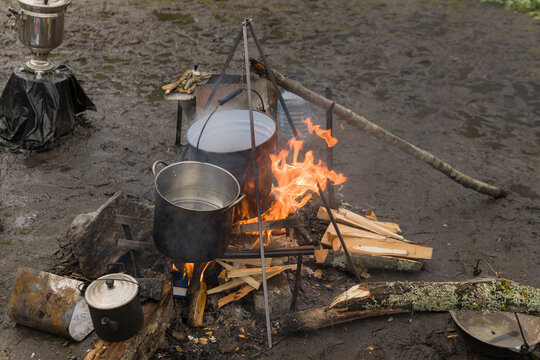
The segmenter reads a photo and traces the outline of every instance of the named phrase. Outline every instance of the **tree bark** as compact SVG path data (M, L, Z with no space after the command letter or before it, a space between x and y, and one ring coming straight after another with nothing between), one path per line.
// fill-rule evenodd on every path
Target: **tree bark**
M359 115L339 104L335 103L332 112L345 120L350 124L386 143L391 145L422 161L436 169L463 186L496 198L507 196L507 191L468 176L430 153L414 145L369 121L364 117ZM283 88L294 93L327 111L334 102L306 88L297 82L272 69L277 84ZM268 78L267 70L262 62L251 58L251 67L252 71L263 77Z
M362 318L381 315L414 311L445 311L462 309L467 310L477 310L510 311L535 315L540 314L540 289L522 285L503 279L486 279L462 282L394 282L357 285L337 297L330 305L290 314L280 320L282 332L308 331Z

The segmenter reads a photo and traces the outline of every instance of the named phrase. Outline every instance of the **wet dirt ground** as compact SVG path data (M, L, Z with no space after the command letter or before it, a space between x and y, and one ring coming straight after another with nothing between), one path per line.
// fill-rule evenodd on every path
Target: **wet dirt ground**
M156 160L174 161L179 155L173 147L176 103L164 101L160 87L188 66L199 63L202 71L219 71L244 18L250 16L272 66L284 73L297 76L306 87L322 92L326 84L332 85L336 101L392 132L429 151L472 176L513 191L507 198L496 200L464 188L428 166L348 125L340 130L341 119L336 119L335 168L350 178L338 191L338 199L357 209L371 208L384 219L399 222L407 238L434 247L434 255L420 274L408 275L389 272L373 272L370 281L405 280L445 281L470 279L476 258L486 260L505 277L539 288L540 138L540 22L500 7L471 1L386 0L235 1L99 0L74 2L66 16L64 44L54 51L53 61L69 66L99 110L88 114L71 135L62 139L54 150L33 155L1 153L0 218L0 359L54 359L83 358L92 339L76 344L13 324L4 313L17 267L26 266L47 270L56 261L53 256L76 214L93 211L120 189L136 201L154 202L150 164ZM307 334L276 338L275 347L258 355L265 358L352 359L488 359L470 349L462 335L454 338L455 328L448 313L412 314L364 320ZM0 84L6 83L13 69L29 54L3 20ZM301 298L301 308L320 304L320 299ZM240 51L231 67L240 70ZM314 122L323 122L323 114L315 111Z

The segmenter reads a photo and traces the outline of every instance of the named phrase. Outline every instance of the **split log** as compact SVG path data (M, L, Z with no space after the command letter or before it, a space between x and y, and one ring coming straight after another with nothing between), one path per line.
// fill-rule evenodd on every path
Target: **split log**
M477 279L465 282L392 282L357 285L338 296L329 306L307 310L287 315L280 320L282 332L316 330L325 327L362 318L395 313L426 311L475 310L508 311L540 315L540 289L523 285L504 279Z
M369 238L374 239L383 240L387 238L386 236L377 234L370 231L365 230L350 226L342 224L338 226L340 231L343 237L362 238ZM337 233L332 223L330 223L325 233L327 233L327 241L330 241L329 245L332 245L331 241L337 237Z
M238 300L244 297L255 289L251 286L249 285L245 285L241 289L224 297L218 300L218 307L222 308L221 307L231 302L237 301ZM285 271L285 268L283 268L278 271L276 271L272 273L267 273L267 279L269 279Z
M351 253L375 255L383 256L384 255L401 257L415 259L426 259L428 260L432 258L433 248L388 238L382 240L365 238L350 238L344 237L344 241L347 247L347 250ZM340 239L336 238L333 241L333 251L343 251Z
M370 269L376 269L395 270L409 272L416 272L421 270L423 266L422 262L404 258L384 256L376 256L361 254L351 253L351 257L358 270L362 272L366 272ZM331 266L335 268L353 273L345 254L346 253L329 250L315 250L315 259L316 263L326 266Z
M241 279L243 278L237 278L229 281L221 285L215 287L207 291L208 296L209 295L221 292L227 290L232 289L243 285L246 283Z
M318 94L306 88L296 81L288 78L284 75L272 69L266 69L263 63L254 59L250 59L251 65L251 70L261 76L268 79L268 70L272 71L277 84L283 88L294 93L308 101L326 110L332 109L333 114L338 116L345 120L350 124L386 143L408 154L433 167L461 185L481 193L497 198L506 196L509 193L505 190L473 178L461 172L432 154L414 145L369 121L364 117L357 114L341 105Z
M262 274L262 268L248 268L244 269L234 269L227 272L227 278L235 278ZM297 266L297 264L291 264L289 265L279 266L267 267L265 268L267 273L286 270L295 269Z
M207 286L205 281L199 281L191 286L190 287L189 292L191 293L190 298L189 310L188 315L188 325L192 327L196 327L200 328L203 327L203 320L205 307L206 303L207 293Z
M166 282L163 289L163 298L159 301L150 301L143 307L144 317L144 324L141 330L135 335L127 340L116 342L110 342L99 339L89 351L85 357L84 360L145 360L150 359L158 348L165 340L165 333L170 321L173 317L173 310L172 285Z
M257 281L253 278L250 276L244 276L239 278L241 279L241 280L250 285L256 289L260 288L261 283ZM222 266L225 270L230 271L234 270L234 267L219 260L215 261Z
M404 237L378 224L374 221L368 219L360 215L354 213L345 209L341 208L337 210L331 210L337 222L343 223L355 227L359 227L371 231L380 235L383 235L401 240L404 240ZM325 207L321 206L318 211L317 216L320 220L330 221L330 218Z
M261 267L261 259L259 258L254 258L252 259L216 259L216 261L220 261L225 262L237 264L248 265ZM269 258L264 260L267 266L271 264L271 263L274 258Z

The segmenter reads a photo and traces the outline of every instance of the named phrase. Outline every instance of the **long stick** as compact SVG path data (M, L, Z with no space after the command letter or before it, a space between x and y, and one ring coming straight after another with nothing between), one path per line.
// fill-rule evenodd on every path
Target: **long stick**
M249 109L249 113L251 140L251 148L254 173L254 182L256 199L259 239L259 245L261 261L262 274L266 324L268 347L272 349L272 343L271 326L269 310L267 280L264 247L261 210L261 204L259 184L259 171L257 162L256 145L255 135L253 114L251 94L250 67L248 52L247 26L251 26L251 20L245 19L242 25L243 36L245 56L246 78L247 84L247 92Z
M357 114L341 105L336 103L333 109L334 114L344 119L350 124L375 137L382 141L395 147L422 161L436 169L463 186L491 196L495 198L504 197L509 193L505 190L500 188L475 179L466 175L430 153L412 144L371 122L364 117ZM297 82L289 79L287 77L272 69L273 77L279 86L298 95L316 105L321 107L327 111L334 102L306 88ZM251 58L251 64L253 71L265 78L269 78L269 74L264 64L257 60Z

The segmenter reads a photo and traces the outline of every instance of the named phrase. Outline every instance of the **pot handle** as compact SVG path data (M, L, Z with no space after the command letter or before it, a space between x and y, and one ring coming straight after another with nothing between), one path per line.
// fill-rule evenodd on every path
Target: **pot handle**
M162 161L156 161L152 166L152 172L155 179L157 175L156 170L156 166L159 164L161 164L165 166L168 166L168 164Z
M245 194L241 194L235 201L228 206L223 209L224 212L227 211L232 208L239 204L245 197Z

